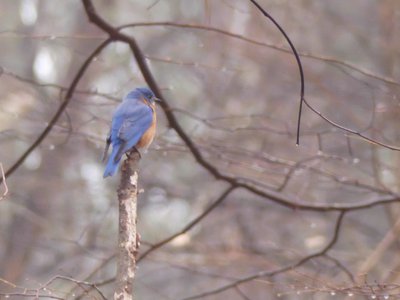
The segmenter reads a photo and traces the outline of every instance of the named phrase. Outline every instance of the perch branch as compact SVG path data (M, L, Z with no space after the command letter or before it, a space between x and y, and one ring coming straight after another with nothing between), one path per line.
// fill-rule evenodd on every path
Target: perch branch
M137 151L133 150L127 157L122 166L122 173L120 185L118 189L119 215L119 220L117 265L116 286L114 294L114 300L128 300L133 298L133 282L135 274L136 264L136 257L138 249L138 244L136 224L137 220L137 199L138 163L141 157Z

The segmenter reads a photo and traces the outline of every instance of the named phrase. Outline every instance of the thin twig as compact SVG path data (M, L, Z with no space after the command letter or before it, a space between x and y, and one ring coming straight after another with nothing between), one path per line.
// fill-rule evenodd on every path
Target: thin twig
M301 85L300 90L300 99L298 115L297 127L296 144L299 145L300 139L300 132L301 118L303 101L304 97L305 85L304 73L301 61L298 53L294 45L289 37L285 31L277 21L264 9L261 6L257 1L253 0L248 0L251 2L256 6L258 10L262 12L262 14L270 20L275 25L285 38L289 45L294 55L299 69Z
M27 78L14 73L3 68L2 69L2 73L0 74L5 75L11 77L19 81L28 83L29 84L40 87L56 89L62 92L68 91L68 88L64 86L58 84L50 83L41 83L33 79ZM94 96L98 96L109 100L116 101L120 101L120 98L115 97L109 94L103 93L100 92L94 89L95 90L85 90L75 89L74 94L78 94Z
M88 57L82 65L75 76L69 88L63 101L54 115L46 127L36 140L30 146L10 168L6 171L5 176L8 177L14 173L36 147L38 147L51 131L58 120L68 105L74 93L75 89L86 70L89 66L92 60L100 53L102 49L106 47L112 40L109 38L102 42ZM0 185L3 181L3 178L0 179Z
M388 149L396 151L400 151L400 147L398 147L386 144L373 139L366 136L362 133L359 131L354 130L341 125L331 120L315 108L305 99L303 101L309 109L319 116L324 120L333 126L337 128L353 135L355 135L371 143L372 144L378 145Z
M289 265L288 266L271 271L262 271L252 275L242 278L231 283L209 291L199 294L182 299L183 300L203 299L203 298L217 294L225 291L229 289L234 288L242 284L261 278L274 276L294 269L299 267L310 260L324 255L334 246L338 239L341 226L345 212L341 212L338 217L336 223L333 235L329 243L321 250L314 254L306 256L297 262Z
M245 36L219 28L200 24L194 24L171 22L138 22L136 23L131 23L116 27L118 30L133 27L143 27L160 26L201 30L213 32L234 38L256 45L268 48L288 54L292 54L292 51L286 48L269 43L249 38ZM376 74L369 70L360 67L346 61L341 60L337 58L328 56L305 52L298 52L298 56L302 57L325 62L347 68L365 76L393 85L400 86L400 82L391 77Z
M354 284L355 282L355 278L351 271L342 263L337 259L326 253L325 253L324 257L334 262L338 268L342 270L349 278Z
M80 286L83 285L85 285L92 289L96 290L96 292L100 295L103 300L107 300L107 299L97 286L96 284L90 282L78 280L70 277L60 275L56 275L47 281L39 290L46 288L51 285L54 281L59 280L63 280L72 282Z
M15 293L4 293L0 292L0 296L4 296L4 298L11 299L14 297L18 297L34 299L41 299L39 298L46 299L54 299L65 300L65 298L47 294L28 293L19 292Z
M176 233L155 244L141 255L138 259L137 261L139 262L152 252L156 250L164 245L168 243L177 237L185 233L195 226L197 224L211 212L224 201L227 197L236 187L237 186L230 186L212 203L199 215L185 226L185 227Z
M8 191L8 187L6 181L6 177L4 171L3 165L4 164L0 163L0 168L2 177L1 178L2 181L4 185L4 190L3 194L0 198L0 200L3 200L6 196L7 195L9 190Z

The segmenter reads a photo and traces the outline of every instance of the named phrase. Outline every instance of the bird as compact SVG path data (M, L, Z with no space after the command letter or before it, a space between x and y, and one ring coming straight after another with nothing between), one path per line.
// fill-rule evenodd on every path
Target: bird
M103 162L106 158L109 150L109 146L112 145L112 150L107 162L103 177L113 176L119 168L120 161L124 153L134 149L138 151L140 156L139 148L148 148L152 142L154 138L156 130L156 115L155 102L160 101L149 88L144 87L140 87L129 92L123 99L114 112L110 130L106 140L106 145L103 156Z

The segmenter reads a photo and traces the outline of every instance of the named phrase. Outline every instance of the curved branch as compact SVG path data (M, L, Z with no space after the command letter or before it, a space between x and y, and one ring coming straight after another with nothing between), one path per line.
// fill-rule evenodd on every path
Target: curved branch
M141 72L145 80L157 97L164 100L160 104L166 115L170 127L174 128L174 129L190 150L198 163L205 168L218 179L224 180L234 185L236 184L235 179L229 177L221 174L218 169L208 162L203 156L199 150L180 125L175 116L171 111L172 110L170 106L165 100L146 62L145 56L134 38L118 31L118 28L115 28L110 25L97 14L91 0L82 0L87 14L90 21L97 25L101 29L107 32L112 40L118 40L126 43L129 45Z
M51 131L54 126L68 105L71 99L77 85L87 69L91 62L112 40L110 39L106 39L92 52L82 65L75 76L67 92L64 100L59 107L55 114L49 122L47 126L39 136L32 144L20 157L6 172L5 175L7 178L17 170L31 153L34 149L38 147ZM0 179L0 184L3 182L3 178Z
M305 99L303 99L304 102L309 109L320 117L325 121L331 125L339 129L357 136L371 143L372 144L378 145L388 149L396 151L400 151L400 147L398 147L386 144L375 140L366 136L362 133L359 131L354 130L343 126L333 121L328 118L315 108Z
M256 6L258 10L273 23L283 35L288 43L294 55L299 69L301 85L300 92L300 102L299 107L298 118L297 129L296 144L299 145L300 135L301 116L302 112L302 108L304 97L305 86L304 73L301 61L298 53L291 40L285 31L280 25L270 14L265 11L257 1L253 0L248 0L251 2Z
M56 89L57 90L61 93L69 90L68 89L68 88L64 86L58 84L48 83L41 83L29 78L26 78L14 73L7 70L6 70L0 66L0 76L5 75L13 78L19 81L23 82L39 87ZM80 94L94 96L98 96L109 100L116 101L120 102L120 98L115 97L109 94L102 93L97 91L98 90L81 90L75 89L74 94Z
M186 132L185 132L172 111L171 107L162 95L161 91L150 70L145 57L142 51L136 42L135 38L120 32L118 28L110 25L96 13L91 0L82 0L86 12L90 21L109 34L111 40L116 40L124 42L129 45L141 72L145 80L157 97L164 100L160 104L167 118L170 127L174 129L186 145L194 157L197 163L210 172L216 179L224 181L239 188L243 188L253 193L278 204L289 208L296 209L316 211L345 211L362 209L384 204L396 202L400 201L400 196L396 194L385 195L368 201L363 201L353 204L342 204L310 203L300 200L293 196L285 195L273 190L260 189L239 179L223 174L210 162L206 160L198 148Z
M338 239L340 230L345 212L341 212L339 215L335 226L334 233L329 243L321 250L314 254L305 257L295 263L282 268L271 271L263 271L243 278L235 281L231 283L209 291L182 299L183 300L203 299L203 298L223 292L229 289L234 288L240 285L251 281L260 278L267 277L271 277L294 269L302 265L310 260L324 255L334 246Z
M241 40L252 44L276 50L288 54L292 54L292 52L286 48L275 45L271 43L264 42L249 38L245 36L222 29L215 27L198 24L193 24L170 22L167 21L163 22L140 22L125 24L115 28L119 30L134 27L140 27L165 26L170 27L203 30L217 33ZM392 85L400 86L400 83L391 77L376 74L369 70L361 68L360 67L345 61L333 57L305 52L298 52L298 56L302 57L322 61L344 67L363 75Z
M237 187L232 185L228 188L210 205L198 216L190 222L182 229L178 232L174 234L155 244L141 255L137 260L137 262L139 262L152 252L156 250L174 239L180 235L184 234L196 225L220 204L227 198L227 196Z

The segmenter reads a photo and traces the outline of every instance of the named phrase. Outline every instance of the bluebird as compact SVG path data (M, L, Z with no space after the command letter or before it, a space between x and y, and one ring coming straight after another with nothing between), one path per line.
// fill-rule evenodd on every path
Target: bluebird
M137 88L130 92L124 97L122 102L117 108L114 113L109 134L106 141L106 146L103 157L103 161L107 156L110 144L112 145L112 150L107 163L103 177L113 176L118 169L123 154L133 149L146 148L151 144L154 138L156 129L156 120L155 101L159 101L151 90L147 88Z

